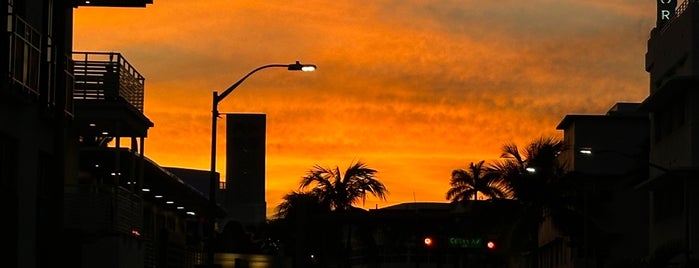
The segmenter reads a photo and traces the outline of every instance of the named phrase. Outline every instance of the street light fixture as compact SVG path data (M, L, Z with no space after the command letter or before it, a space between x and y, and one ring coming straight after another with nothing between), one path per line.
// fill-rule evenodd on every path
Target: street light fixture
M678 174L680 175L674 175L682 179L683 187L682 191L683 199L685 238L684 253L685 262L689 264L692 247L690 235L691 231L690 214L691 210L689 201L688 200L689 190L688 181L686 175ZM590 147L580 147L577 152L590 158L596 154L599 155L605 153L611 153L630 160L635 160L637 156L625 152L614 150L595 150ZM647 162L648 166L659 170L665 174L669 174L678 171L676 170L672 170L668 168L649 161ZM587 221L585 221L583 234L585 255L589 254L587 238L588 239ZM583 202L584 205L583 212L587 216L587 191L586 191ZM587 255L586 257L585 263L587 268Z
M578 152L584 155L592 155L593 151L592 152L592 148L587 147L583 147L579 149Z
M216 200L216 193L219 189L216 173L216 148L217 126L217 119L220 115L218 108L219 103L250 76L256 72L268 68L286 68L290 71L301 71L308 72L317 70L317 66L312 64L301 64L298 60L294 63L290 64L269 64L261 66L251 71L225 90L219 95L217 90L213 92L212 105L212 116L211 149L210 178L209 200L213 208L217 207ZM213 245L210 245L208 260L209 264L213 265L214 250ZM210 232L211 243L215 234L214 225L215 216L213 216L210 222L211 225Z
M312 64L300 64L299 61L296 61L296 63L288 65L288 70L293 71L302 71L307 72L314 71L316 70L317 66Z

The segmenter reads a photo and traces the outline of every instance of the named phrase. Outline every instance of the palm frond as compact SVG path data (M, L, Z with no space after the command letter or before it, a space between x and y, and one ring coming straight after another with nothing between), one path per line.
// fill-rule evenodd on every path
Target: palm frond
M379 181L375 175L377 171L369 167L361 161L358 161L350 164L343 174L337 166L333 168L326 168L316 165L301 179L300 189L312 187L311 191L317 194L323 200L330 204L331 207L336 210L344 210L348 209L356 202L360 199L365 200L367 193L385 200L388 192L384 184Z
M502 180L497 170L490 165L486 166L484 160L475 163L471 162L468 169L456 169L452 171L452 176L450 180L450 184L451 188L447 191L446 198L453 202L457 202L472 199L477 199L480 193L483 198L493 199L494 198L509 198L513 195L506 181Z

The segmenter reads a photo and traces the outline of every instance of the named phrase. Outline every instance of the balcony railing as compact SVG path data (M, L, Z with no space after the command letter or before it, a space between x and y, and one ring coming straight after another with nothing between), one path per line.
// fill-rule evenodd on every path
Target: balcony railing
M73 98L77 100L101 100L114 101L125 100L141 112L143 112L144 90L144 85L145 79L120 53L112 52L73 52L74 70L75 88L73 94Z
M74 70L74 65L72 60L69 60L65 63L67 64L63 72L64 77L65 75L65 87L66 91L65 98L65 110L66 114L72 117L74 114L74 108L73 95L75 88L75 82L74 75L72 71ZM68 55L65 55L66 59L69 59Z
M128 235L140 235L143 227L143 203L141 198L137 195L121 187L88 185L82 186L73 185L65 187L65 226L69 228L76 228L96 235L114 233L118 233Z
M38 96L39 92L39 85L41 45L41 34L24 20L18 16L13 14L8 14L8 30L10 41L10 51L9 56L10 64L9 75L12 86L29 92Z

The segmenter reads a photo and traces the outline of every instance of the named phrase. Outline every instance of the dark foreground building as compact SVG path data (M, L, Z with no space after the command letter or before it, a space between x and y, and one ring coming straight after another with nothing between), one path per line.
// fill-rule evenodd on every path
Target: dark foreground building
M641 109L650 113L650 129L649 176L648 181L638 186L648 191L651 203L648 208L649 215L649 251L667 260L668 265L676 265L682 267L697 267L699 256L696 246L699 241L697 218L699 214L699 199L695 193L699 190L699 143L694 141L699 135L699 94L696 90L699 86L699 41L699 0L685 0L674 9L668 7L670 18L659 16L657 26L651 30L646 57L646 70L650 76L649 82L650 90L649 96L643 101ZM663 13L663 3L677 4L676 1L658 1L658 12Z
M120 53L73 52L73 10L85 5L109 7L144 7L153 2L148 0L101 0L79 1L29 0L0 0L3 17L0 21L0 28L5 30L0 40L0 74L0 186L7 233L3 240L9 245L1 253L2 267L190 267L202 262L207 233L201 227L209 218L223 216L221 209L211 206L206 197L144 156L144 143L148 130L154 124L143 114L144 78Z
M406 203L379 209L365 210L356 208L348 211L336 211L328 213L316 213L306 211L291 217L287 254L292 255L294 267L516 267L510 265L523 262L518 252L510 242L513 238L512 226L516 216L521 211L518 202L511 200L484 200L461 203Z
M564 235L551 223L551 217L546 217L539 230L540 242L538 256L539 267L620 267L648 256L648 193L644 190L638 189L637 185L647 179L648 159L649 121L647 112L639 111L640 103L617 103L604 114L568 114L562 120L556 128L563 131L565 149L559 156L560 162L564 164L565 171L581 192L581 204L578 209L582 219L579 224L582 228L577 238Z
M2 14L0 24L3 34L0 38L0 113L0 194L2 209L5 213L7 236L2 239L11 245L0 253L5 267L46 267L62 263L62 251L55 246L69 238L62 231L63 205L63 183L66 178L77 176L76 155L77 135L70 126L73 119L72 85L73 81L71 60L72 44L72 4L65 1L1 0L0 7Z
M647 46L645 70L649 73L649 96L640 104L628 103L618 104L605 115L567 115L557 128L563 130L568 151L562 156L568 163L567 171L577 174L584 188L585 216L591 221L585 222L582 243L564 247L564 251L543 253L547 261L538 267L699 267L699 258L696 248L699 239L697 219L699 214L699 200L694 193L699 192L699 147L695 141L699 130L696 120L699 116L699 67L699 0L674 1L657 0L657 23L651 31ZM541 228L548 237L566 239L550 228ZM544 244L541 248L552 247L554 244Z

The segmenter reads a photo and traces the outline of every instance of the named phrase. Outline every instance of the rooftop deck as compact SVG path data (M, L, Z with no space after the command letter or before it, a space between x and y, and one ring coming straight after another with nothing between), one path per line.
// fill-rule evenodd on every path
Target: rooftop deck
M120 53L112 52L73 52L74 70L75 81L74 100L82 99L87 100L92 99L113 101L114 100L123 99L143 113L144 84L145 79Z
M73 98L75 102L76 120L80 133L87 136L99 136L146 137L148 128L154 125L143 113L144 107L144 85L145 79L120 53L112 52L73 52L72 58L74 63L74 85Z

